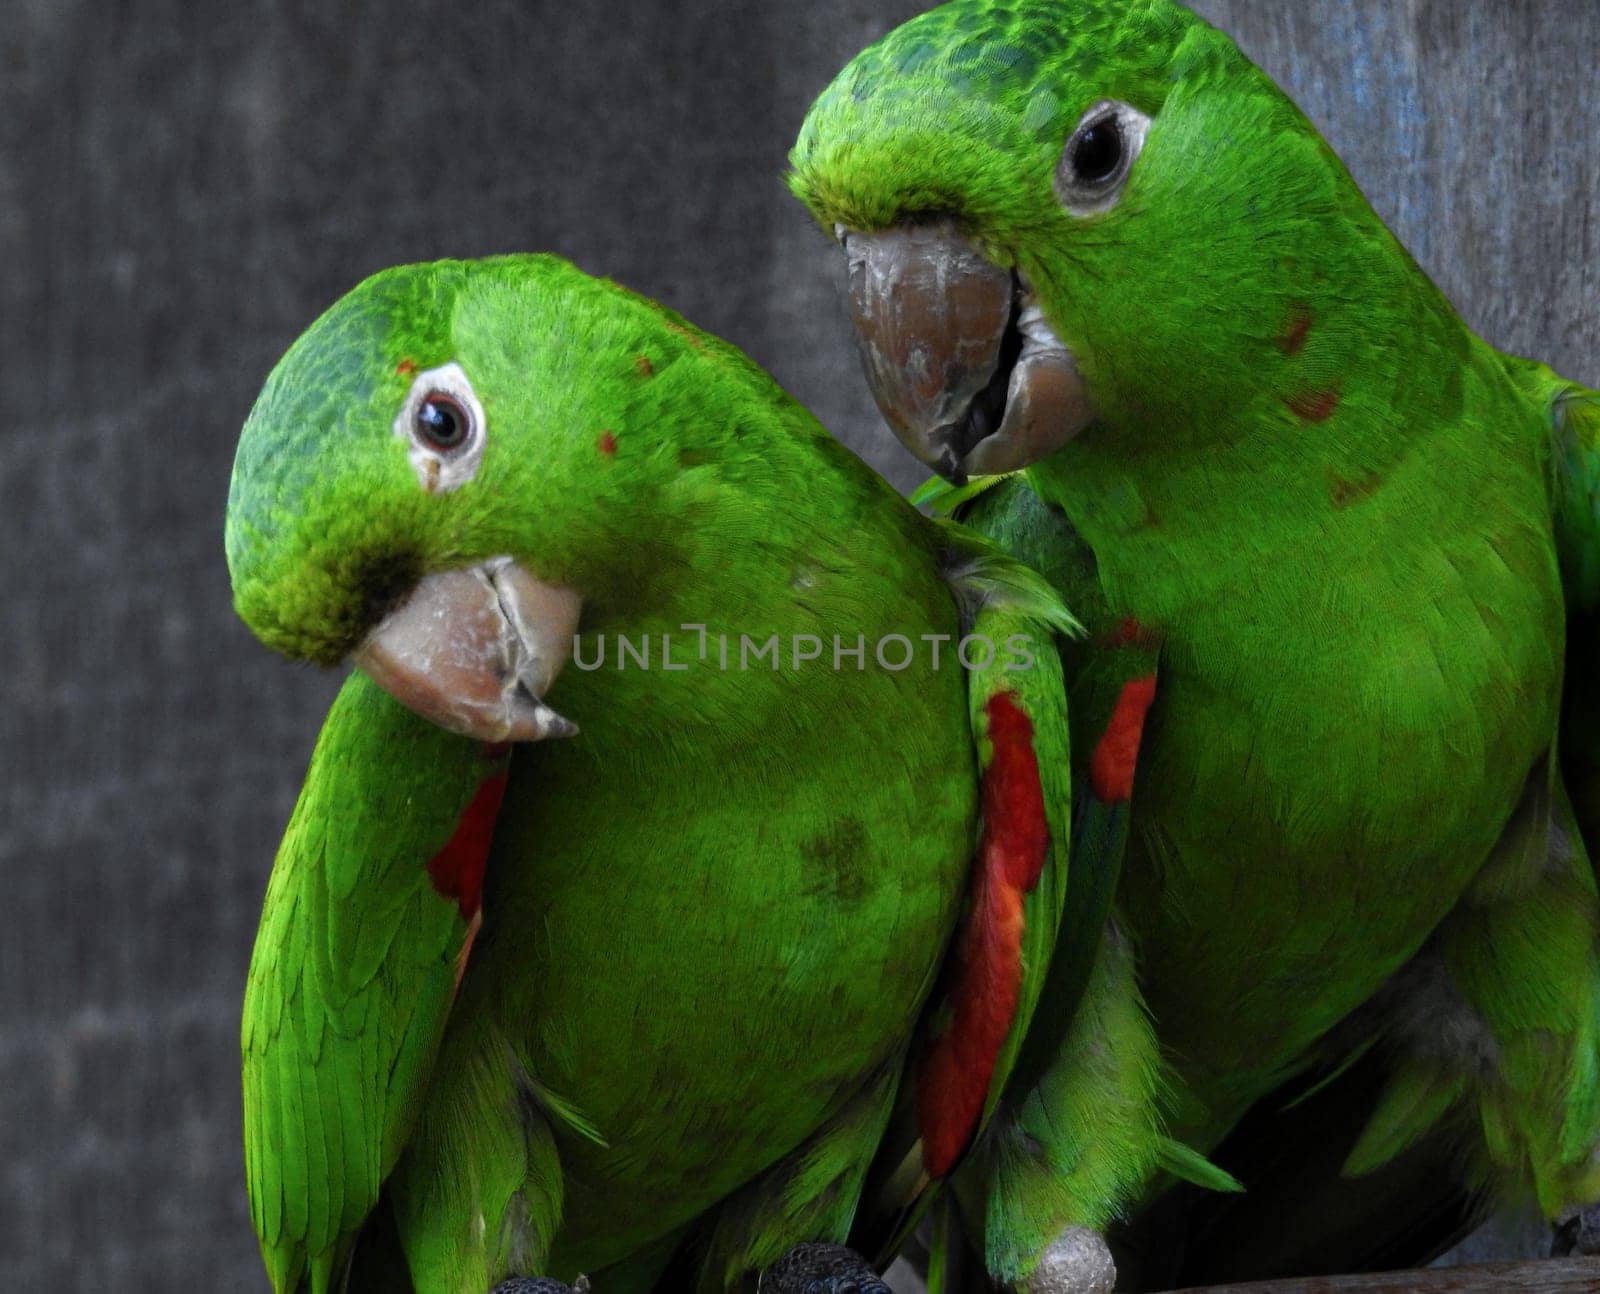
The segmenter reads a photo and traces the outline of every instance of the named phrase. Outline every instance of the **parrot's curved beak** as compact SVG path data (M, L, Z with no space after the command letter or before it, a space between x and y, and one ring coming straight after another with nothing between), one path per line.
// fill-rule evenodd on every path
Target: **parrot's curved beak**
M1016 470L1048 456L1091 422L1095 413L1071 352L1056 337L1017 276L990 263L948 220L904 223L879 232L840 231L848 259L851 312L869 385L889 426L912 454L958 486L971 474L986 475Z
M575 735L577 728L540 699L568 660L582 602L575 592L538 581L510 559L502 556L478 566L433 574L421 580L404 603L377 626L353 655L353 662L402 704L447 730L485 742L528 741Z

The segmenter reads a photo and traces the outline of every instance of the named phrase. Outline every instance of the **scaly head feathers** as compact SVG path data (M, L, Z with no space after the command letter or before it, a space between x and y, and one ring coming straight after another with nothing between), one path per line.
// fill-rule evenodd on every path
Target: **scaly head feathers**
M867 230L885 227L909 213L935 211L958 213L979 230L1018 232L1055 224L1055 201L1035 181L1052 169L1068 134L1084 110L1100 98L1122 98L1154 116L1172 88L1171 65L1188 37L1211 62L1232 49L1225 39L1167 0L1115 5L1053 0L1024 6L968 1L942 5L908 22L859 54L814 103L793 151L791 186L822 220Z

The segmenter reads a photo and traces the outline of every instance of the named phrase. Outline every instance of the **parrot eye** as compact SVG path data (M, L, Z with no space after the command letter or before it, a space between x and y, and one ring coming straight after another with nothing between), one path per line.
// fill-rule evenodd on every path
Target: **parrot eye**
M1123 154L1123 144L1120 127L1115 117L1111 116L1088 124L1074 139L1071 157L1072 170L1077 181L1083 184L1103 184L1114 176L1121 165Z
M1144 141L1151 119L1130 105L1106 99L1089 108L1066 143L1055 173L1054 190L1069 212L1080 217L1100 213L1114 206Z
M483 409L461 365L454 362L416 374L394 423L394 434L409 444L408 456L423 488L432 494L451 491L469 482L475 474L484 449L487 430Z
M469 438L471 427L470 416L450 395L434 391L419 403L415 417L417 438L433 448L445 452L457 449Z

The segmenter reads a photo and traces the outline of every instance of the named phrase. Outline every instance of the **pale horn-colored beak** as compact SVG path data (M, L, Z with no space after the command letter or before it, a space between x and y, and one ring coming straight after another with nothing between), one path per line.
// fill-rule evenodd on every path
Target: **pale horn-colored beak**
M1094 409L1070 350L1057 338L1017 277L987 260L949 220L904 223L879 232L842 231L849 267L850 306L864 369L878 406L895 434L914 456L959 486L969 473L985 475L1017 470L1051 454L1094 420Z
M577 728L541 700L570 655L582 600L573 591L539 581L503 556L477 566L432 574L421 580L404 603L381 622L354 655L353 662L402 704L447 730L485 742L528 741L575 735Z

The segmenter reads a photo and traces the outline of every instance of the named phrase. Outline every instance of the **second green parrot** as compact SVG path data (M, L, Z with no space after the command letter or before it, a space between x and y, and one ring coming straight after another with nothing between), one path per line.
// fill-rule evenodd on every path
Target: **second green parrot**
M1074 742L1076 784L1127 800L1132 821L1117 897L1138 951L1139 980L1175 1077L1174 1133L1209 1153L1255 1101L1296 1075L1377 1049L1389 1075L1343 1165L1352 1176L1374 1172L1425 1138L1439 1138L1468 1162L1468 1177L1561 1218L1600 1198L1600 913L1587 841L1597 825L1592 619L1600 596L1600 397L1539 365L1500 354L1473 334L1368 206L1346 170L1302 114L1224 35L1170 0L955 0L907 23L858 56L812 107L792 155L792 187L845 250L866 370L886 419L915 455L947 477L963 517L1060 582L1091 630L1068 674L1093 683L1097 653L1144 649L1147 672L1117 682L1124 728ZM991 1217L986 1244L997 1272L1025 1278L1050 1230Z

